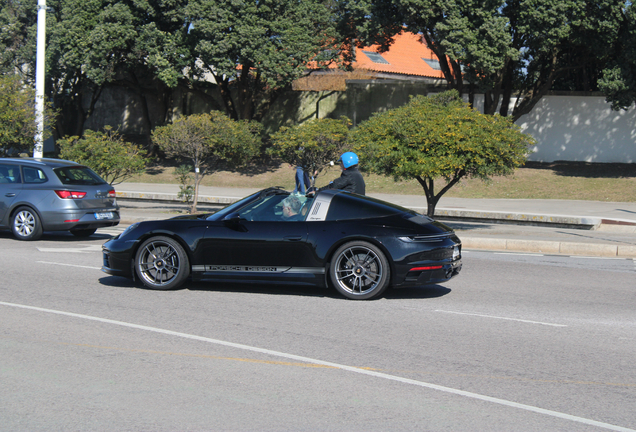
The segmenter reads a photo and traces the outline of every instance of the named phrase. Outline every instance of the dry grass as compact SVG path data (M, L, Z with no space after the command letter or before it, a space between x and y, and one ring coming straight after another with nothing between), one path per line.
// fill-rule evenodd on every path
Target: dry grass
M636 202L636 164L600 164L567 162L545 163L528 162L523 168L517 169L514 175L507 177L497 177L486 183L479 180L466 179L449 191L445 196L468 198L550 199L587 200L621 202ZM253 166L240 171L223 170L204 177L202 184L212 186L258 188L272 186L281 186L288 189L294 189L294 170L286 164L270 164L261 166ZM423 194L423 190L416 180L395 183L391 178L368 174L364 174L368 192L374 192L417 195ZM145 173L128 180L130 182L159 183L177 183L173 164L159 164L148 168ZM339 169L335 167L319 175L316 185L321 186L340 175ZM443 180L438 180L437 191L443 186Z

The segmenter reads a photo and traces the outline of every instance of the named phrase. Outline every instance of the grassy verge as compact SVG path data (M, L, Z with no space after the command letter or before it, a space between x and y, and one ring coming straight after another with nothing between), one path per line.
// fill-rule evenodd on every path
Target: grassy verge
M466 179L451 189L445 196L467 198L543 199L588 200L618 202L636 202L636 164L609 164L566 162L545 163L529 162L524 167L517 169L514 175L507 177L496 177L488 182L472 179ZM202 184L210 186L262 188L269 186L281 186L287 189L294 189L294 170L286 164L271 164L260 166L253 166L240 171L222 170L204 177ZM365 173L367 192L422 195L424 191L416 180L397 182L390 178ZM155 183L178 183L174 170L174 165L164 164L148 167L145 172L126 181L130 182ZM319 175L316 185L321 186L340 175L339 168L335 167ZM437 191L444 186L444 182L441 178L436 185Z

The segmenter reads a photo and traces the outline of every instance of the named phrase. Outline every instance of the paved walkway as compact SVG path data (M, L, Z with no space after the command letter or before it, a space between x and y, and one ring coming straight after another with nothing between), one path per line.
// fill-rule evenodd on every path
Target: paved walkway
M473 199L449 198L443 197L436 209L436 218L453 227L462 241L464 249L479 249L526 253L563 254L567 255L636 258L636 203L625 203L558 200ZM167 218L187 211L187 206L177 200L178 184L123 183L115 186L121 208L122 224L127 224L140 220ZM203 186L199 195L199 210L213 209L232 202L258 190L249 188L224 188ZM425 196L385 194L368 194L371 196L423 212L427 209Z

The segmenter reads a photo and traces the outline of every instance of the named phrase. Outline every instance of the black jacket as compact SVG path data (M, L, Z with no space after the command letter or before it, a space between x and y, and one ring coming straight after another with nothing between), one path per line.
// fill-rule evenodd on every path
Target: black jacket
M343 170L341 176L333 181L328 185L319 190L328 189L338 189L362 195L365 195L365 183L363 177L356 167L350 167L349 169Z

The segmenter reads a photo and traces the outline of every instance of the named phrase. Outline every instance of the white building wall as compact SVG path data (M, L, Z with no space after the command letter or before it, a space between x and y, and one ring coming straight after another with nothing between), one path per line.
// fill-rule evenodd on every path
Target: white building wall
M546 162L560 161L611 162L636 163L636 109L633 107L626 111L613 111L603 96L544 96L529 114L523 116L516 122L521 128L523 132L531 134L538 142L528 160Z

